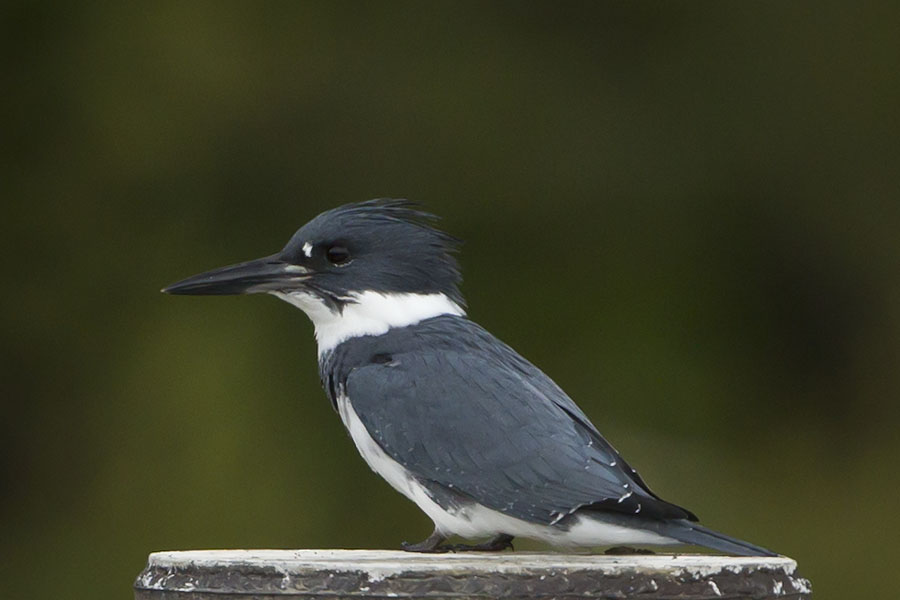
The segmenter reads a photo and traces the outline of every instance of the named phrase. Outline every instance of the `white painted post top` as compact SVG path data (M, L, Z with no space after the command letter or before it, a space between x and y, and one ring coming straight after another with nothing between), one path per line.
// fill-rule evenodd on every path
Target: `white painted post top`
M208 550L153 553L135 583L135 600L171 598L174 591L186 598L227 600L241 598L283 599L287 597L322 598L459 598L498 597L534 599L568 597L591 598L701 599L728 598L810 598L810 583L796 574L796 562L786 557L736 557L701 555L636 555L620 556L528 552L427 554L374 550Z

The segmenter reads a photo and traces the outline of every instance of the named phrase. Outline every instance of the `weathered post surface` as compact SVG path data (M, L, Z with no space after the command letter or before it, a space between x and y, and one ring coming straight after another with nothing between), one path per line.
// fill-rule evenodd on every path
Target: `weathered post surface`
M796 562L786 557L735 557L692 555L645 555L619 556L543 553L474 553L426 555L392 551L360 550L214 550L153 553L135 584L135 600L260 600L361 598L444 599L479 598L517 598L533 600L548 598L645 599L803 599L812 597L809 582L796 574Z

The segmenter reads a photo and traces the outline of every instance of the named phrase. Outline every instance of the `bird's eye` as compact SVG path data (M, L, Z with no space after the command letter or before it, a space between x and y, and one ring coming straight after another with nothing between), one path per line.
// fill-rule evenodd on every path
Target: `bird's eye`
M326 252L326 257L329 262L335 265L342 265L348 263L351 258L349 250L345 247L341 246L330 246Z

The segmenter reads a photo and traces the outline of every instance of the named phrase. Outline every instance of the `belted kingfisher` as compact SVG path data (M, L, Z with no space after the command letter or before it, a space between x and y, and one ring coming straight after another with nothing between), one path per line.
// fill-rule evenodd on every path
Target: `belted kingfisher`
M321 383L364 460L395 489L417 504L434 522L434 531L424 542L402 545L408 551L502 550L518 535L562 546L645 545L693 544L732 554L776 556L772 551L700 526L694 513L659 498L603 436L573 400L543 372L466 316L455 255L460 241L432 226L433 217L406 200L381 199L342 206L322 213L297 231L280 253L203 273L164 288L170 294L211 295L269 293L303 310L314 324ZM444 544L451 535L490 540L470 547Z

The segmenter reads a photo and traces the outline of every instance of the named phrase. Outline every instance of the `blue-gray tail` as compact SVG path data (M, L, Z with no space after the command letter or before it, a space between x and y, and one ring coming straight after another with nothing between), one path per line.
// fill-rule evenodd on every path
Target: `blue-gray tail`
M688 544L701 546L727 553L743 556L778 556L778 554L769 550L742 540L734 538L687 520L670 520L662 523L658 530L662 534Z

